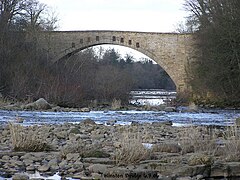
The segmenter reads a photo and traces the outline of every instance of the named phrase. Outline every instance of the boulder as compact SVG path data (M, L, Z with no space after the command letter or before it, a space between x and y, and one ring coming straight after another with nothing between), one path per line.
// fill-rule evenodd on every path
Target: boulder
M24 109L39 110L46 110L51 109L51 106L50 105L45 99L41 98L36 101L32 103L30 103L26 105L23 107Z

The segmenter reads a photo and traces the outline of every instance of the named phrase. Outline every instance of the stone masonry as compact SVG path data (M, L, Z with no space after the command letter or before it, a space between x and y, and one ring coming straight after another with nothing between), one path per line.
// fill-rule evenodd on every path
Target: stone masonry
M131 48L140 52L146 55L160 65L169 75L172 79L176 85L178 93L186 90L189 88L187 84L186 66L191 58L193 51L193 35L189 34L165 33L141 32L119 31L55 31L53 32L45 32L40 35L39 42L42 46L44 50L48 52L50 58L47 60L54 63L63 58L66 58L86 48L98 45L108 44L119 45Z

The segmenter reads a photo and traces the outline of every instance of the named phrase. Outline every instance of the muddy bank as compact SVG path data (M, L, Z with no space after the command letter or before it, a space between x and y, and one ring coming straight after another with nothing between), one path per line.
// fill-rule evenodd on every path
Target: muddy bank
M89 119L77 124L49 125L24 127L20 125L5 125L0 127L0 172L2 177L13 177L13 179L28 179L27 174L20 174L24 172L32 173L39 172L43 176L51 176L58 172L61 177L71 177L77 179L163 179L197 179L233 177L240 176L240 153L239 129L230 127L214 127L214 128L203 126L179 127L173 127L168 123L155 123L151 124L147 123L141 124L136 123L124 126L120 125L108 126L96 124Z

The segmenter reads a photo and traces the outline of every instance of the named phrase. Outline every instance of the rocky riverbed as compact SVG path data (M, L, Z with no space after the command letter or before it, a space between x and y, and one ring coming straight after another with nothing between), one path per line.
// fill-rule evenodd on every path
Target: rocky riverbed
M31 174L38 172L42 177L37 179L42 179L45 177L52 176L57 173L63 179L71 178L76 179L160 179L165 180L174 179L178 180L205 179L209 179L240 178L240 144L239 131L238 127L202 126L173 127L170 122L161 122L125 125L114 125L114 122L109 126L97 124L89 118L77 124L45 125L25 126L13 123L0 126L0 173L3 178L22 179L29 179Z

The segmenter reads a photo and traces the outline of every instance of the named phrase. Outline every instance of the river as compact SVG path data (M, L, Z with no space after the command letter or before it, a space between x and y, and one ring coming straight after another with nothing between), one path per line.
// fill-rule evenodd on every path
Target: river
M179 107L176 112L154 111L139 111L135 110L127 111L101 111L79 112L52 112L30 111L12 111L0 110L0 124L5 124L12 121L16 121L16 118L23 118L23 125L31 125L52 124L75 123L80 123L83 119L89 118L100 124L106 124L108 121L115 120L117 124L130 124L133 122L145 123L172 121L174 126L180 126L192 124L195 125L229 125L234 124L236 118L240 117L240 110L219 110L215 109L207 110L202 110L198 112L187 112L183 111L186 107ZM131 96L130 102L139 105L151 105L155 106L170 102L176 97L176 92L172 91L154 90L144 90L140 91L132 91Z

